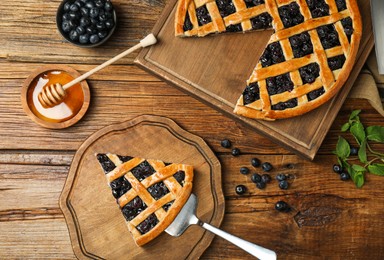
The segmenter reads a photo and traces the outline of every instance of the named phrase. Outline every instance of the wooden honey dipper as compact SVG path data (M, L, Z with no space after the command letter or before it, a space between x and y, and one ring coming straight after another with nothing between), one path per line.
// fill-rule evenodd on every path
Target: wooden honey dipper
M153 34L149 34L144 38L137 44L129 49L123 52L109 60L91 70L77 78L69 82L63 86L59 83L49 85L43 87L42 91L39 93L38 98L39 101L44 108L50 108L55 106L61 103L66 95L65 90L82 81L96 72L115 62L116 61L140 48L143 48L154 44L158 41Z

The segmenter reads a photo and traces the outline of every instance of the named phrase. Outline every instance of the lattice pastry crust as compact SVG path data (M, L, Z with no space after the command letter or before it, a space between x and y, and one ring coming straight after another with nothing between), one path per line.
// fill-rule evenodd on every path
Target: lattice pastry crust
M175 36L203 36L212 33L266 29L272 26L275 31L250 77L247 81L247 86L238 100L234 112L245 117L270 120L298 116L310 111L323 104L336 94L348 78L356 58L362 32L362 23L356 0L205 0L179 0L176 12L175 25Z
M175 218L187 200L192 191L193 167L188 165L180 164L167 164L159 160L153 160L127 156L123 156L107 153L109 154L97 154L97 158L105 173L109 185L126 221L127 226L133 237L137 245L142 246L155 238L169 226Z

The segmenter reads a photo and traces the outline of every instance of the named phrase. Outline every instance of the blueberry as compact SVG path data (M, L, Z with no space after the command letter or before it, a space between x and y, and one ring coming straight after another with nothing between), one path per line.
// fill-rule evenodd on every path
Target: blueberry
M240 150L238 148L234 148L233 150L232 148L231 154L234 156L236 156L240 155Z
M105 24L103 22L99 22L96 24L96 28L100 31L107 29L106 28Z
M62 20L65 21L70 20L70 18L69 13L64 13L62 17Z
M112 11L113 9L113 7L110 1L108 0L107 0L104 6L104 9L107 11Z
M79 33L75 30L71 30L69 34L70 39L73 41L77 41L79 38Z
M241 167L240 169L240 173L244 175L247 175L249 173L249 169L246 167Z
M64 8L63 6L64 11L69 11L71 6L71 3L69 2L67 2L64 4Z
M77 12L79 10L79 6L75 4L72 4L70 7L70 11L75 12Z
M86 17L89 16L89 9L85 7L82 7L80 10L81 14L84 18L85 15Z
M258 174L256 173L251 176L251 181L255 183L258 183L262 181L262 177Z
M355 156L358 154L358 148L351 146L350 149L350 155Z
M251 161L252 166L255 167L259 167L260 165L260 160L256 158L252 158Z
M230 148L231 146L231 142L227 139L225 139L221 141L221 146L225 148Z
M287 190L289 186L288 182L285 180L283 180L279 182L279 188L285 190Z
M90 19L86 17L82 17L80 20L80 25L85 27L86 26L90 25L91 23Z
M80 35L79 38L79 42L83 44L84 44L88 43L90 36L89 34L82 34L84 35Z
M79 26L75 28L77 29L76 30L79 35L81 35L85 33L85 31L84 27L80 26Z
M93 1L88 1L85 6L89 9L91 9L95 7L95 5Z
M105 38L108 34L108 32L106 31L99 31L98 34L99 38L101 39Z
M75 20L80 19L80 14L77 12L69 12L70 21L71 20Z
M343 181L348 181L350 178L350 176L348 172L344 172L344 170L340 175L340 179Z
M334 164L333 167L333 171L336 173L341 174L342 172L342 167L338 164Z
M244 194L246 191L247 190L245 186L243 185L239 185L235 187L237 188L235 189L237 194L240 195Z
M271 180L271 178L269 174L263 174L261 177L261 181L265 183L269 183Z
M269 162L265 162L262 164L262 168L264 172L265 171L268 172L272 170L273 167L272 166Z
M69 21L63 21L62 24L62 29L64 32L68 32L71 31L72 28L71 27Z
M260 189L264 189L266 187L266 183L264 182L257 182L256 185L257 188Z
M276 210L282 212L286 212L290 211L290 207L286 202L282 201L278 201L277 203L276 201L275 208Z
M287 179L286 175L282 174L277 174L276 176L276 180L279 181L279 182Z
M89 14L91 18L97 18L97 17L99 14L99 9L95 7L96 8L91 8Z
M95 3L96 7L100 8L104 6L104 1L100 0L97 0Z
M105 23L105 26L109 29L113 28L114 24L114 21L112 19L108 19Z

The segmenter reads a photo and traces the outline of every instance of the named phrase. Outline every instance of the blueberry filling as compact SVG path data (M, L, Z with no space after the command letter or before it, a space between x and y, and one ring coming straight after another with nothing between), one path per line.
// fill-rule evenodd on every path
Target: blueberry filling
M133 157L127 156L122 156L118 155L118 157L123 163L131 160L132 158L133 160Z
M321 17L330 15L329 14L329 8L328 4L326 4L324 0L306 0L306 1L311 12L313 18Z
M287 73L275 77L271 77L266 79L267 88L269 95L273 95L281 93L288 91L292 91L294 86L293 82L291 80L289 73Z
M181 186L183 186L184 185L185 173L184 171L180 170L174 174L173 177L178 181Z
M233 0L216 0L216 3L220 13L221 17L225 17L236 12L236 9L232 1Z
M193 26L190 20L189 13L187 12L183 27L184 32L185 31L188 31L192 29L193 27Z
M252 26L252 28L256 30L259 29L265 29L270 28L272 27L271 23L272 21L272 17L267 13L263 13L255 17L250 19Z
M264 0L245 0L245 5L246 3L247 8L249 8L260 5L265 3Z
M162 208L166 211L168 211L170 207L171 207L174 202L175 201L171 201L167 203L162 206Z
M208 11L206 6L205 5L196 9L196 13L198 22L200 26L212 22L211 17Z
M156 201L157 200L161 198L168 193L170 192L163 182L159 182L152 185L147 189L148 191Z
M303 32L305 33L298 34L291 37L289 39L293 52L295 58L299 58L307 55L313 53L313 47L310 36L308 32Z
M294 26L304 22L304 18L300 12L300 8L298 4L295 2L290 3L290 4L279 7L278 9L281 20L285 28L293 27Z
M344 31L348 38L349 42L351 41L351 35L352 35L354 31L352 21L353 20L349 17L342 19L341 22L344 28Z
M308 93L307 95L308 101L311 101L319 97L325 93L325 91L323 87L319 88L321 89L314 90Z
M156 226L159 222L159 221L154 213L153 213L150 215L136 227L138 231L142 234L146 234L147 233Z
M328 66L329 66L331 70L336 70L342 68L346 60L345 56L344 55L340 55L328 59Z
M97 154L97 158L101 165L103 169L106 174L110 172L111 171L116 168L115 164L110 160L106 154Z
M237 32L242 31L242 27L241 24L236 24L234 25L230 25L226 27L226 31L231 32Z
M285 61L285 57L284 56L283 51L279 42L275 42L270 44L269 44L264 51L261 57L260 56L260 61L262 65L262 67L266 67L271 66L271 65L280 63Z
M137 166L132 169L131 171L134 176L140 181L144 180L146 178L154 173L155 171L151 165L146 161L144 161Z
M133 200L128 203L121 209L123 214L127 221L131 221L133 219L144 210L147 208L146 204L142 201L140 197L136 196Z
M317 31L321 41L322 45L324 49L328 49L336 46L340 46L340 44L338 34L333 24L329 25L327 25L317 28Z
M243 93L243 101L244 105L247 105L254 102L255 101L260 99L259 91L259 87L257 82L255 82L250 84L245 88L245 89Z
M312 63L308 65L299 69L299 72L303 82L303 84L309 83L313 83L319 75L320 69L319 65L316 63Z
M272 110L284 110L288 108L292 108L296 107L298 103L296 98L289 100L285 102L281 102L274 105L272 105Z
M345 0L336 0L336 2L337 8L339 12L344 10L347 9L346 3Z
M128 181L124 176L121 176L121 177L115 180L110 183L110 188L111 186L113 196L117 199L119 198L131 189L131 185Z

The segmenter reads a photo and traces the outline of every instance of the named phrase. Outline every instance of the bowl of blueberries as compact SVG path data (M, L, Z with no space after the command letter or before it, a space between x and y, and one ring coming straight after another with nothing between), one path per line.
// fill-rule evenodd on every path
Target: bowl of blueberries
M107 41L113 33L116 27L116 13L110 0L64 0L60 5L57 12L56 21L58 29L62 36L71 43L83 47L95 47Z

